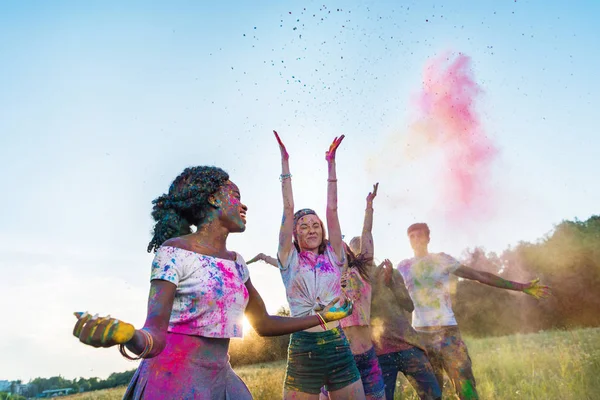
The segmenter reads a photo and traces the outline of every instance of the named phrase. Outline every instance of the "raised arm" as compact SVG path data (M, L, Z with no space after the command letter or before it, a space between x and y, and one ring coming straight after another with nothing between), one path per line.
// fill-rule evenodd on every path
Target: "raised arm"
M337 185L336 166L335 159L336 151L344 138L344 134L338 138L336 137L326 153L326 158L328 165L327 204L326 213L327 226L329 234L329 241L338 258L342 260L344 251L342 241L342 237L338 214Z
M373 219L373 201L377 194L378 184L377 182L373 187L373 191L368 194L366 201L366 206L364 219L362 232L361 237L361 242L360 253L364 255L364 257L373 258L374 256L374 246L372 233Z
M260 260L275 267L279 267L277 265L277 260L274 258L263 253L260 253L250 260L246 262L246 264L250 264Z
M384 266L384 279L386 286L388 286L393 293L396 300L400 306L409 312L412 312L414 309L414 305L406 287L404 281L402 277L399 273L394 274L392 262L389 259L385 259L383 263L379 267Z
M272 316L268 314L263 300L258 292L252 284L249 278L246 283L246 287L249 293L249 301L245 313L253 327L260 336L275 336L287 334L310 328L321 324L325 329L325 323L343 318L351 314L353 308L352 303L346 300L342 306L338 308L333 305L338 302L339 298L336 298L321 311L316 315L311 315L303 317L290 317Z
M277 132L273 131L279 145L281 156L281 162L282 170L280 178L281 182L283 203L283 216L279 236L278 257L281 263L285 263L290 255L293 243L293 228L294 206L293 195L290 170L289 165L289 155Z
M538 299L547 297L552 293L548 286L539 284L539 279L535 279L528 283L520 283L507 280L488 272L481 271L462 265L454 271L454 275L465 279L474 280L493 287L523 292L532 296Z

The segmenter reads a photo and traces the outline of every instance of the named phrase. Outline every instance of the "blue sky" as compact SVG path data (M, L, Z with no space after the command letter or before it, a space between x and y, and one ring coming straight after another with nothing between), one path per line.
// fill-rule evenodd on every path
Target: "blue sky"
M334 136L347 134L338 154L341 229L350 237L360 232L366 195L374 182L380 181L374 228L377 256L397 262L411 255L404 231L410 222L428 221L432 229L431 249L460 256L464 249L479 245L496 252L522 241L541 238L563 219L585 218L598 213L599 127L600 55L597 50L600 34L594 18L600 11L597 1L507 1L319 2L229 2L222 4L191 2L15 2L0 3L0 146L3 220L0 229L1 313L11 325L0 332L0 379L27 379L38 376L101 376L134 367L112 350L98 350L79 345L71 335L74 311L85 310L118 316L140 326L144 321L151 256L145 252L151 229L151 200L166 191L170 182L185 166L209 164L224 167L238 185L249 208L247 233L231 236L229 246L248 259L258 252L275 253L280 216L279 153L271 131L276 128L289 148L297 208L310 207L322 212L325 206L326 173L324 153ZM474 75L484 92L477 105L482 125L500 150L491 175L493 215L455 225L442 219L433 198L436 173L401 161L401 150L385 145L391 137L403 137L410 123L411 98L419 91L424 62L446 51L461 52L471 57ZM284 289L276 269L254 263L250 275L272 312L285 303ZM399 159L397 164L381 165L386 159Z

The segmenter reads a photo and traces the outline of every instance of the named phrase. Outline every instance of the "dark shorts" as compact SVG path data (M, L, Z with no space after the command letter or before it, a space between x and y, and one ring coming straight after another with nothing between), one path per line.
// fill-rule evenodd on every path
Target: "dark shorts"
M373 398L384 398L385 396L384 383L381 369L378 362L374 347L364 353L353 356L360 374L364 389L365 395L369 395Z
M458 396L464 400L478 399L475 379L472 370L472 363L465 344L462 339L459 330L457 326L448 326L436 331L430 332L420 331L419 333L424 343L432 366L436 375L438 382L443 382L443 371L445 370Z
M420 399L441 399L442 393L432 367L427 356L423 350L417 347L413 347L408 349L381 355L378 358L385 384L385 389L386 399L393 400L398 372L400 372L404 374L417 392Z
M360 375L351 352L348 341L342 329L338 327L324 332L296 332L291 335L288 350L288 359L284 386L285 390L314 394L320 393L322 387L329 391L335 391L343 388L359 380Z
M385 388L382 374L374 348L373 347L365 353L354 355L354 360L359 371L363 386L365 395L369 396L372 398L378 398L385 399ZM322 393L327 396L327 392L323 387Z

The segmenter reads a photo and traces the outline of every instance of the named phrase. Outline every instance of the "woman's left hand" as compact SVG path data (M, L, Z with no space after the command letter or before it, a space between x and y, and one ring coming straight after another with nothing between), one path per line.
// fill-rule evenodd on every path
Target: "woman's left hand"
M346 317L352 314L353 308L353 302L346 298L343 304L339 307L334 306L339 300L339 298L336 298L326 306L324 310L319 313L324 319L327 322L335 321Z
M334 139L327 152L325 157L328 162L332 162L335 161L335 157L337 148L338 148L345 136L343 135L338 138L338 136Z
M378 182L374 185L373 186L373 191L368 193L368 195L366 199L367 203L368 206L372 207L374 198L376 197L379 183Z

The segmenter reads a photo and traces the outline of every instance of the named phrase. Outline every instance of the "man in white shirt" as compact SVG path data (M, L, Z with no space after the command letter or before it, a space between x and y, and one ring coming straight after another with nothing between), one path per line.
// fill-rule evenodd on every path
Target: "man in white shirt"
M475 379L472 372L471 361L465 344L462 340L452 308L449 287L449 275L453 274L461 278L473 280L494 287L524 292L537 298L547 297L550 293L550 288L539 284L539 280L534 280L528 283L520 283L509 281L490 273L476 270L460 264L456 259L443 253L429 253L430 231L426 223L418 223L410 226L407 232L414 254L413 258L402 261L397 267L404 280L415 307L412 319L412 326L421 334L440 387L443 387L443 371L445 370L451 380L456 392L461 399L478 399Z

